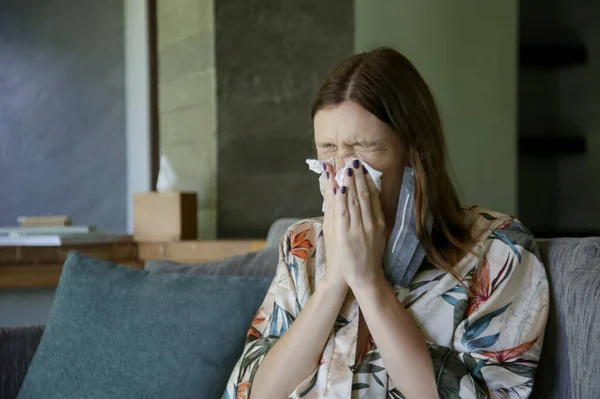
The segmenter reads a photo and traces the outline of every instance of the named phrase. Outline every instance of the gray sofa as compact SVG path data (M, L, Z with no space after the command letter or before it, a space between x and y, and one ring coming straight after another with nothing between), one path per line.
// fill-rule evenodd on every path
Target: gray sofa
M600 397L600 325L600 271L600 238L558 238L539 241L542 254L549 275L552 301L542 356L538 369L533 399L591 399ZM43 332L43 328L39 326L0 329L0 399L14 399L17 393ZM153 263L146 266L155 271L173 271L205 275L222 274L248 275L270 278L274 275L277 259L276 246L284 230L294 220L288 219L274 223L267 239L268 247L260 252L231 258L226 262L216 262L199 268Z

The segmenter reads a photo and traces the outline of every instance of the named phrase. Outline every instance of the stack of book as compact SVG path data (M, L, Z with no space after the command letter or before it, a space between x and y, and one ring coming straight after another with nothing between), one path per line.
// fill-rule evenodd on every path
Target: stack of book
M81 226L73 225L70 219L66 216L27 216L18 218L19 227L14 227L0 228L0 246L54 246L84 244L95 244L127 241L131 241L131 236L120 234L111 234L96 230L95 226Z
M68 216L62 215L58 215L54 216L22 216L17 218L20 227L37 227L60 226L72 226L72 221Z

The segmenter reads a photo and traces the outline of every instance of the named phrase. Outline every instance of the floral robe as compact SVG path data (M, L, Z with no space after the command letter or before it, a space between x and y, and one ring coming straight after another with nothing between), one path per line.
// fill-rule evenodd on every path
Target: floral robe
M407 290L393 285L396 295L410 313L428 343L439 394L441 398L527 398L531 393L537 364L540 355L548 308L548 283L536 243L531 233L512 217L479 208L464 209L464 215L473 226L473 235L476 241L472 254L465 256L455 267L466 286L471 288L471 295L448 273L424 262ZM324 250L321 219L309 219L294 224L281 241L279 263L275 278L251 325L244 350L230 378L223 399L246 399L249 395L253 378L264 356L296 319L325 273ZM371 338L358 363L354 364L357 338L359 306L350 291L344 302L324 350L320 364L288 397L293 398L386 398L404 398L388 376L377 347Z

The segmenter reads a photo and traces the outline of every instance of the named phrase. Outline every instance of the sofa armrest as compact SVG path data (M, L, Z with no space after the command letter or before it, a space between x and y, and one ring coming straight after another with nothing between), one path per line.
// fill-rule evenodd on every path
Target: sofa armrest
M22 327L0 328L0 398L5 399L15 399L20 388L30 363L36 351L43 333L43 326L29 326L27 327Z
M600 346L600 290L600 259L594 259L586 267L574 269L571 274L566 286L563 307L565 313L572 392L573 399L588 399L597 398L600 391Z

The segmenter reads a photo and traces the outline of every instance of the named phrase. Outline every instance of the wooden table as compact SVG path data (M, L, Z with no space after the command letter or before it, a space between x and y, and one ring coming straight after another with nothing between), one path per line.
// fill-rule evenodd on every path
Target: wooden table
M63 264L69 252L74 250L95 258L107 260L126 266L143 269L145 260L161 260L185 263L195 263L218 260L248 252L257 251L264 248L266 244L264 240L211 240L207 241L191 241L154 243L122 242L105 244L44 247L26 246L0 246L0 289L15 288L31 288L56 287L59 279Z

